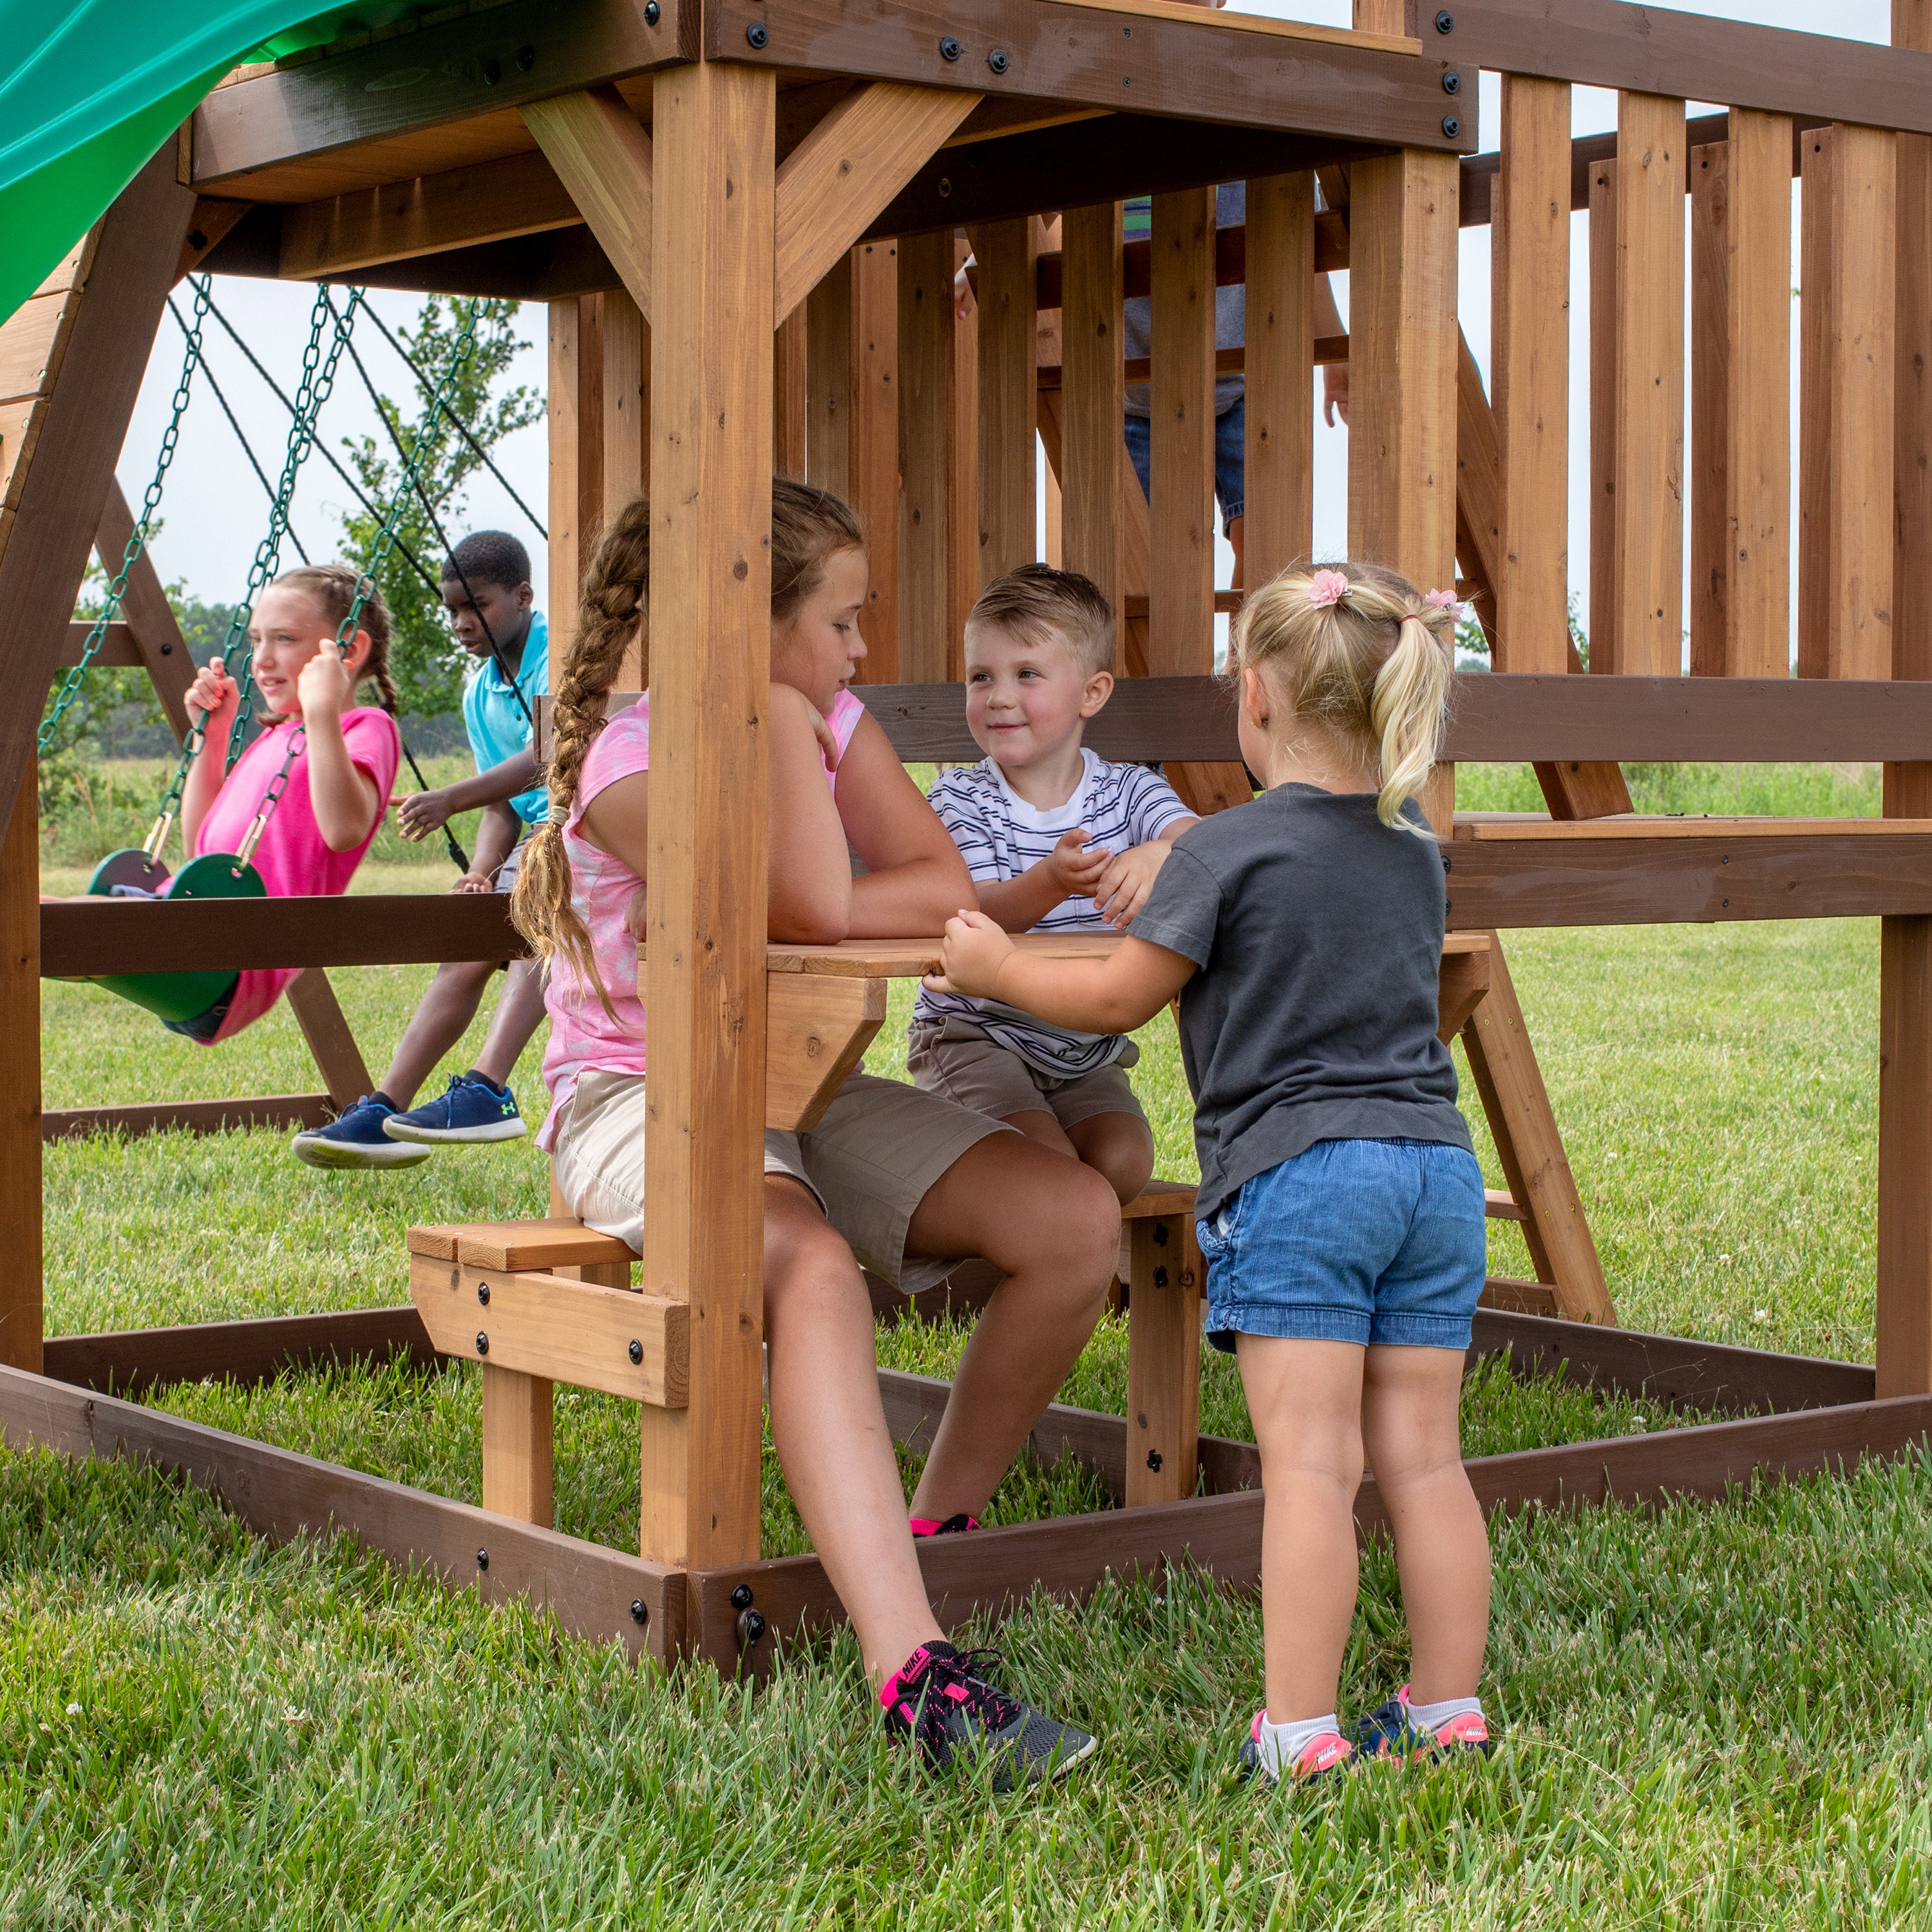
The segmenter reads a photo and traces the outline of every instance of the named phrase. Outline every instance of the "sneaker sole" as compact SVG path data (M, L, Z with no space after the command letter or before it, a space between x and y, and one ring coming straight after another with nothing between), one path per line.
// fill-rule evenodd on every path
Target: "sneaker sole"
M331 1171L380 1170L418 1165L430 1159L430 1150L398 1145L386 1148L342 1144L317 1138L297 1138L292 1144L292 1150L297 1160L314 1168Z
M1036 1785L1058 1781L1094 1756L1100 1743L1097 1736L1089 1736L1083 1745L1056 1756L1045 1770L1035 1776L1016 1778L1011 1762L1001 1763L996 1769L994 1780L994 1791L1007 1792Z
M526 1137L529 1130L526 1124L520 1118L514 1120L493 1123L475 1127L442 1130L421 1127L412 1124L404 1128L393 1121L384 1121L384 1132L393 1141L408 1144L491 1144Z

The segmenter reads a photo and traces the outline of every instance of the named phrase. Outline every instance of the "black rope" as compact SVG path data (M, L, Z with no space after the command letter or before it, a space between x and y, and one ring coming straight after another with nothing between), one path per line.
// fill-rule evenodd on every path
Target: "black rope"
M547 528L518 493L466 424L445 402L441 408L478 458L484 463L546 542L549 540ZM409 368L416 380L434 401L436 392L418 365L372 307L364 309L390 346Z

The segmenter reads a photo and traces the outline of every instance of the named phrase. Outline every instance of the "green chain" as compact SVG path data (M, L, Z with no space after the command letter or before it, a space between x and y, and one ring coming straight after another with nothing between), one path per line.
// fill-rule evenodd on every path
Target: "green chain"
M138 518L125 545L120 569L106 591L101 611L90 630L77 663L68 672L50 712L38 728L38 752L44 757L53 742L63 717L78 696L86 672L103 646L110 624L118 616L131 572L146 550L168 472L175 455L194 374L200 362L202 326L211 300L211 278L206 275L193 278L195 291L192 324L188 333L182 366L173 395L170 420L164 432L155 471L146 488Z
M319 414L332 388L336 368L364 291L352 288L343 314L336 315L326 285L318 285L297 392L287 451L271 512L268 531L257 546L242 598L232 614L221 653L223 670L232 675L237 653L243 649L256 600L279 568L280 544L288 529L292 495L302 466L314 446ZM151 861L158 862L180 806L188 772L206 744L206 714L196 718L143 850ZM226 748L224 770L231 770L241 751L252 716L254 686L245 664L241 677L242 699ZM322 345L324 326L332 322L334 328L326 352Z

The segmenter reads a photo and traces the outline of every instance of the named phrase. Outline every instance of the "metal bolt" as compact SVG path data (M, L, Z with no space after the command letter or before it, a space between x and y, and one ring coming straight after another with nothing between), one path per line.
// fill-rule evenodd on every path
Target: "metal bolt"
M160 646L160 651L162 655L171 655L174 647L171 641L163 641Z
M1446 94L1454 94L1459 92L1460 83L1460 74L1454 70L1444 72L1442 78L1442 89Z
M524 73L529 73L535 65L536 50L532 46L525 45L518 49L515 56L515 63L519 70Z
M644 13L647 24L653 26L658 23L661 15L658 0L648 0Z
M630 1608L630 1612L633 1622L642 1627L648 1622L648 1610L644 1599L638 1598L632 1600Z
M753 1601L753 1592L748 1585L741 1583L734 1588L730 1599L732 1606L741 1611L750 1607Z
M1010 63L1009 55L1004 49L996 49L989 54L988 64L990 69L995 75L1004 75L1008 71Z
M490 1558L487 1547L479 1547L476 1552L476 1564L479 1571L487 1571L489 1567Z
M1447 10L1438 11L1435 17L1436 29L1440 34L1447 35L1454 31L1455 24L1454 14Z
M1166 1245L1169 1239L1169 1229L1166 1222L1156 1222L1154 1228L1153 1238L1156 1245Z
M952 185L950 178L942 176L937 183L937 193L942 198L949 197L952 191ZM916 512L915 521L918 520Z
M1723 855L1720 860L1720 862L1724 865L1727 865L1730 862L1729 855Z
M939 44L939 50L942 58L950 62L956 62L960 58L962 51L960 42L955 38L949 35L943 38Z
M476 1349L479 1356L488 1355L489 1347L489 1340L486 1332L479 1330L476 1336Z
M754 22L747 28L746 34L747 40L752 48L762 50L767 44L769 40L769 30L763 22Z
M640 1340L634 1338L628 1342L627 1352L630 1360L634 1366L641 1364L644 1354L644 1348Z
M204 250L208 246L205 233L198 229L191 232L188 238L190 246L197 251Z
M739 1633L741 1646L746 1647L754 1646L764 1638L766 1628L766 1620L760 1612L753 1609L744 1612L739 1621Z
M1151 1472L1158 1472L1162 1467L1163 1458L1161 1452L1157 1450L1150 1450L1147 1457L1147 1467Z
M478 1282L477 1292L479 1304L487 1306L490 1302L491 1292L489 1284L486 1282Z
M494 86L500 80L502 75L501 62L493 57L484 61L482 69L482 78L487 85Z
M1156 1267L1154 1272L1154 1283L1156 1287L1166 1287L1168 1284L1168 1270L1164 1267Z
M1456 116L1452 114L1444 116L1441 124L1444 136L1453 140L1460 136L1460 119Z

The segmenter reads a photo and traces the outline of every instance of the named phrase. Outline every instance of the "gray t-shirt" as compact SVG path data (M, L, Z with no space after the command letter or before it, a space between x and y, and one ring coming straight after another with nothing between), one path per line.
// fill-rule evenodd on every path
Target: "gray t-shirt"
M1245 284L1238 283L1216 290L1216 348L1244 348ZM1128 360L1151 356L1151 297L1134 297L1126 301L1124 310L1124 353ZM1216 228L1241 226L1245 223L1245 181L1220 185L1216 190ZM1216 417L1224 415L1244 397L1244 377L1238 374L1216 377L1214 410ZM1128 238L1141 238L1150 233L1150 203L1145 200L1126 204L1126 230ZM1142 382L1126 386L1125 413L1144 418L1150 414L1150 385Z
M1185 1069L1196 1102L1196 1132L1202 1175L1196 1216L1212 1215L1247 1180L1327 1139L1402 1138L1471 1148L1449 1051L1437 1038L1439 966L1447 904L1443 861L1435 843L1379 823L1373 794L1337 794L1293 783L1205 819L1177 842L1130 933L1181 954L1199 968L1180 994L1180 1034ZM1425 823L1412 801L1403 808L1413 823Z

